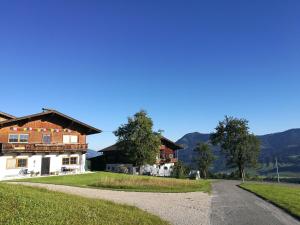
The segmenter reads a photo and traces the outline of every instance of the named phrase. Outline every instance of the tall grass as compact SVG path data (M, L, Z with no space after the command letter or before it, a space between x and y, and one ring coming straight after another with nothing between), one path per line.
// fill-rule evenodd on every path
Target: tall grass
M209 192L211 188L210 181L205 181L203 180L199 181L183 179L165 178L154 177L144 176L137 176L104 172L76 175L58 176L50 177L34 178L30 179L18 180L19 181L24 181L40 183L48 183L65 185L85 187L103 188L107 189L122 190L134 191L153 192L189 192L200 191Z
M98 187L107 188L124 189L140 191L145 191L149 190L150 191L172 192L176 192L201 191L209 191L209 187L208 182L202 181L183 180L177 179L163 178L145 177L131 176L127 176L113 177L105 176L99 178L96 182L92 183L91 186Z

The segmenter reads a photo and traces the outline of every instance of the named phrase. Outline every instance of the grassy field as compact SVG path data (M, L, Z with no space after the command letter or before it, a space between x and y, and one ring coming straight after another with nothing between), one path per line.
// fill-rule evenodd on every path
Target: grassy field
M4 184L0 184L0 200L1 204L0 217L0 224L11 225L30 225L34 224L53 225L63 224L66 225L88 225L113 225L122 224L132 225L151 224L155 225L160 224L165 225L169 224L158 217L147 213L132 206L120 205L106 201L89 199L41 189L16 185Z
M72 186L87 187L102 188L106 189L123 190L131 191L152 192L193 192L197 191L210 192L211 188L210 181L200 181L179 179L167 178L162 178L146 176L137 176L122 174L103 172L96 172L98 173L93 173L77 175L57 176L36 178L32 178L19 180L16 181L25 181L39 183L46 183L66 185Z
M275 184L269 184L249 183L239 185L243 188L255 193L265 199L286 210L293 215L299 218L300 218L300 186L296 186L295 184L294 186Z

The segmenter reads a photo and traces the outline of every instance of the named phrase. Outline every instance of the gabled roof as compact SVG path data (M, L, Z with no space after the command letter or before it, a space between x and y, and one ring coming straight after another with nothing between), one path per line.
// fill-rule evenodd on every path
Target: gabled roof
M66 121L70 122L70 126L75 127L79 129L83 132L88 135L91 134L101 133L102 131L96 128L82 122L66 115L55 110L51 109L43 109L44 111L40 113L30 115L16 118L15 116L14 118L4 121L0 122L0 128L7 126L12 125L19 123L31 121L35 119L44 118L48 116L55 116L61 119L61 121L66 122Z
M166 138L162 136L161 139L162 144L174 150L183 149L183 147ZM119 151L118 147L117 149L117 144L113 144L115 145L112 145L103 149L98 151L99 152L117 151Z
M182 148L184 147L170 140L163 136L162 135L161 140L162 144L174 150L184 149Z
M7 113L1 112L0 110L0 117L3 117L7 119L12 119L16 118L16 117Z
M110 146L109 146L103 149L98 151L99 152L115 151L116 151L120 150L117 148L117 144L115 144Z

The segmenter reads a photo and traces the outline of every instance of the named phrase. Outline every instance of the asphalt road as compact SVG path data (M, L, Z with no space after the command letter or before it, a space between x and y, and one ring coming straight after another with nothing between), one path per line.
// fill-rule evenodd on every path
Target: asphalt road
M211 218L211 225L300 225L300 222L289 215L282 210L263 200L253 194L241 189L235 185L240 183L236 181L221 181L213 183L212 209Z

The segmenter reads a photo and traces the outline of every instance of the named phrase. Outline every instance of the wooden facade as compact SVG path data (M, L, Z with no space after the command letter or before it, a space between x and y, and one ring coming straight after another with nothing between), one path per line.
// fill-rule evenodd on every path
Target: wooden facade
M105 168L105 164L118 164L123 163L127 164L131 163L126 154L122 151L118 149L116 144L115 144L99 151L104 155L100 156L91 159L92 167L92 168L96 168L102 170ZM181 146L162 136L161 141L160 152L157 157L156 164L158 165L162 165L168 163L176 163L177 161L177 156L176 151L183 148Z
M178 149L172 149L164 145L161 145L160 150L160 154L158 158L156 163L159 164L169 163L173 163L177 162L177 157L176 150Z
M100 133L101 131L65 115L54 110L47 110L41 113L19 118L8 118L4 119L4 114L0 114L2 120L0 123L0 154L15 153L34 153L39 152L43 153L58 152L78 152L85 153L89 147L86 143L86 135L96 133ZM25 135L26 139L25 140L11 141L11 137L20 137L20 135ZM68 138L73 139L70 143L66 141Z
M102 131L61 113L55 110L43 109L43 112L23 117L15 117L5 113L0 113L0 179L11 179L17 177L47 175L57 175L71 173L80 173L85 172L85 154L88 148L86 141L86 136L92 134L96 134Z

